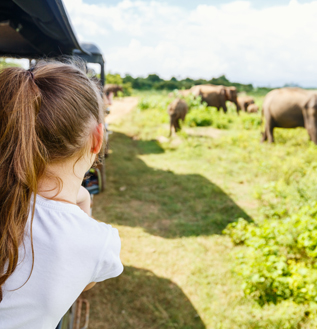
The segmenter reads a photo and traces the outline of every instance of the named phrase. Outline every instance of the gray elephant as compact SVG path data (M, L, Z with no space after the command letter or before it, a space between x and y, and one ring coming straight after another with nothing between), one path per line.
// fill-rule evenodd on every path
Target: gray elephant
M246 112L249 105L254 104L254 99L250 96L239 96L238 98L238 102L240 106L242 111Z
M222 108L225 113L227 112L226 101L230 101L236 104L237 110L239 113L240 107L237 101L237 92L235 87L225 87L221 85L198 85L191 88L192 93L196 96L201 96L202 101L206 102L208 106L216 107L218 111Z
M187 103L183 100L179 98L178 98L173 101L173 102L169 104L168 109L168 113L170 117L170 132L169 136L173 135L172 134L172 128L174 127L175 132L179 131L181 129L179 121L180 120L184 121L186 115L188 111L188 107Z
M262 141L274 142L273 131L275 127L286 128L305 127L311 140L317 145L317 94L315 93L298 88L280 88L272 91L267 94L264 100L262 108L262 112L265 118L265 132L264 130Z
M106 84L104 88L104 93L107 95L112 92L115 97L117 97L119 91L123 93L123 87L119 85L113 84Z

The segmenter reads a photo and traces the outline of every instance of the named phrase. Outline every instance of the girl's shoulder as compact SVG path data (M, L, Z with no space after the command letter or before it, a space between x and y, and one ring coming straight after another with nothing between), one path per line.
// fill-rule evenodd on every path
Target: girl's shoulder
M96 264L94 281L101 281L111 277L119 275L123 269L120 259L120 255L121 243L118 230L110 225L102 222L99 222L89 216L76 205L46 199L39 197L36 201L33 225L33 236L35 240L38 239L50 246L51 249L55 249L56 254L74 256L78 256L84 262Z

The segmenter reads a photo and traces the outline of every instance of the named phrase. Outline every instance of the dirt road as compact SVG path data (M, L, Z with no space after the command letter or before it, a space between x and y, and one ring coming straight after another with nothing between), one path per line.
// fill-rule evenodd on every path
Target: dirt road
M125 98L113 100L113 104L110 107L110 113L106 118L106 122L110 124L111 123L113 123L124 116L128 113L137 105L138 101L139 100L135 97L125 97Z

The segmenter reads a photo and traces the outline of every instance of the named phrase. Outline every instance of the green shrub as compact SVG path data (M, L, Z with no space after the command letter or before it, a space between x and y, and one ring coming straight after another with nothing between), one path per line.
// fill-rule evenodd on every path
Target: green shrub
M201 126L208 126L212 125L213 122L212 119L210 112L207 108L196 108L198 109L193 109L187 114L186 119L186 124L190 126L190 127Z
M125 95L124 94L122 91L118 91L117 93L117 97L120 98L121 98Z
M120 74L117 73L113 74L110 72L109 71L106 75L106 80L107 84L113 84L122 85L123 83L123 81L120 75Z
M139 102L138 103L138 108L141 110L145 110L151 108L151 104L149 99L147 98L141 98Z
M250 295L257 300L260 306L271 302L275 304L284 300L291 300L298 304L303 303L317 303L317 202L309 206L305 206L297 213L285 219L266 219L257 224L253 223L248 223L242 219L235 223L229 224L224 233L229 235L235 244L239 244L244 243L247 248L243 248L237 254L237 263L235 269L244 279L244 291L246 295Z
M163 96L145 96L147 97L143 97L139 100L138 107L141 111L151 109L155 109L158 111L166 113L167 116L167 110L168 104L172 101Z
M196 109L206 110L207 105L206 103L201 101L201 96L197 96L196 98L193 94L189 94L184 98L189 108L189 110Z
M131 96L132 94L133 89L132 88L132 84L129 82L125 83L122 84L123 92L124 96Z
M241 121L244 129L251 130L249 129L254 129L260 127L262 122L261 117L260 115L254 114L248 114L244 115L241 115Z

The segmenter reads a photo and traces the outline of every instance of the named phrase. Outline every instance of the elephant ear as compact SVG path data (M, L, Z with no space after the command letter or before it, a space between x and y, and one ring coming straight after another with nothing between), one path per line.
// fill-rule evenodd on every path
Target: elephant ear
M307 109L312 108L317 109L317 95L315 94L311 96L305 105L305 109Z

